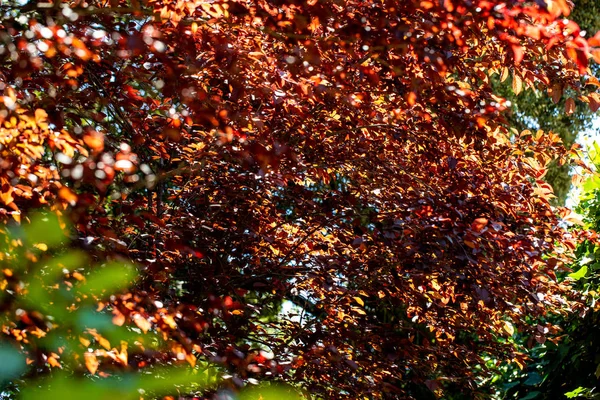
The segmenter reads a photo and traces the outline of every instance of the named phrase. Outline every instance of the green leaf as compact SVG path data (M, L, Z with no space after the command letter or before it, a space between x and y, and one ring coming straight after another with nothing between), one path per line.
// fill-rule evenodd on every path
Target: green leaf
M584 182L582 186L582 194L584 195L589 194L595 192L600 189L600 177L596 175L593 175Z
M112 294L129 286L136 275L136 269L132 264L125 262L119 262L115 261L98 268L87 277L85 283L78 287L78 292L83 295L91 295Z
M572 398L579 397L579 396L587 391L587 389L582 387L578 387L578 388L570 392L565 393L565 396L568 398Z
M68 304L72 301L72 293L63 288L56 289L55 285L60 282L60 278L64 277L65 270L71 271L79 267L87 258L84 252L76 251L70 251L68 253L55 257L36 266L35 271L29 283L27 296L25 297L25 301L34 308L43 311L46 315L51 315L57 318L64 318Z
M530 386L534 386L540 383L542 380L541 376L536 372L532 372L528 375L528 379L523 383L526 385Z
M31 224L23 225L24 238L28 244L35 244L42 243L50 247L58 245L66 239L57 216L54 214L39 214L32 217Z
M16 348L7 343L0 342L0 384L16 378L26 370L26 363L25 356L19 352Z
M585 277L587 273L588 269L587 265L585 265L577 271L568 275L570 278L576 281L581 279Z
M86 378L77 379L67 374L56 375L51 378L36 382L23 390L20 398L27 400L47 399L52 400L77 400L81 399L92 400L121 399L157 398L170 394L181 392L201 391L213 386L219 381L215 368L208 368L212 373L199 372L200 367L195 369L176 367L150 369L136 374L125 374L99 380Z
M239 400L280 400L284 399L289 400L302 400L303 398L297 390L289 386L281 385L263 385L245 390L239 395Z

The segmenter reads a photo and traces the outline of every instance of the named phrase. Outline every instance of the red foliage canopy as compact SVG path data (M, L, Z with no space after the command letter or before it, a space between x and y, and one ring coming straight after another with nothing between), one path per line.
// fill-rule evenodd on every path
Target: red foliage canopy
M564 150L555 134L511 131L502 116L511 105L494 94L492 83L512 78L515 93L531 88L558 98L567 94L598 108L597 80L588 74L588 58L599 57L600 36L586 40L576 24L565 19L569 12L568 1L355 1L173 1L77 0L21 6L0 5L0 73L1 213L7 222L48 203L56 210L68 209L86 248L100 258L124 256L140 264L144 278L129 292L108 303L116 324L134 323L144 330L160 330L191 363L198 357L220 362L234 373L236 385L250 378L287 380L328 398L397 398L450 388L479 396L492 359L523 363L525 356L504 338L534 329L527 321L573 306L564 299L569 290L555 276L575 245L560 222L568 213L550 207L551 188L542 181L547 164L556 157L563 161L576 150ZM129 358L131 368L171 358L145 353Z

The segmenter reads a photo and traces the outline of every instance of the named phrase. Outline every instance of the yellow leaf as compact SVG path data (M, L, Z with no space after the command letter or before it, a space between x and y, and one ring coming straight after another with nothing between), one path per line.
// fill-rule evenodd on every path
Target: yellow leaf
M279 250L278 250L274 247L271 245L269 245L270 250L272 251L275 256L279 256L280 254Z
M14 199L12 195L13 191L12 187L8 186L7 187L5 193L4 191L0 192L0 200L6 205L8 205L14 201Z
M523 85L521 77L520 77L515 73L513 76L513 80L512 85L513 91L517 96L522 90L522 85Z
M99 363L94 353L85 352L84 355L85 363L86 367L91 374L94 375L98 369Z
M196 358L193 354L189 353L190 354L186 354L186 361L193 367L195 366L196 362Z
M136 314L134 318L134 322L145 334L151 327L151 325L149 321L148 321L140 315Z
M513 335L515 331L514 328L510 322L506 321L504 323L504 329L508 334L512 336Z
M127 343L126 341L121 341L121 348L120 352L116 355L116 360L120 362L121 364L125 366L128 364L128 360Z
M524 365L520 360L515 358L513 361L516 363L520 370L523 370L524 366Z
M356 296L357 297L353 297L356 302L360 305L364 307L364 302L360 297Z
M176 329L177 327L177 325L173 317L169 315L165 315L161 317L163 321L164 322L172 329Z
M33 246L42 251L46 251L48 250L48 246L44 243L38 243Z
M356 307L352 307L352 310L357 313L361 315L366 315L366 312L365 311L361 309Z
M76 271L72 273L72 276L79 281L81 281L85 280L85 277L80 273Z
M500 79L502 83L503 82L507 79L509 75L509 71L508 67L504 67L502 70Z
M99 344L107 350L111 348L110 343L107 339L101 336L99 336L96 338Z

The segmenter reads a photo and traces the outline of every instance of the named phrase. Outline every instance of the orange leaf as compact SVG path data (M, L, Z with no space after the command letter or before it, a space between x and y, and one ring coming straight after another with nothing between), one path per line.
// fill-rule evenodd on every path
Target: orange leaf
M6 205L8 205L14 201L14 197L12 196L13 190L12 186L6 185L2 185L4 186L0 192L0 200Z
M193 367L195 366L196 362L196 357L191 353L187 354L186 355L186 361Z
M100 345L104 348L108 350L111 348L110 343L107 339L103 337L98 335L98 337L96 337L96 339Z
M485 218L478 218L474 220L474 221L471 225L472 230L476 232L479 232L484 229L487 225L489 221Z
M560 84L556 84L552 86L551 93L554 104L557 104L562 96L563 92L562 86Z
M596 33L592 38L588 39L588 42L589 46L596 47L600 47L600 31Z
M519 65L520 64L524 57L524 50L522 46L515 44L511 45L514 57L515 65Z
M99 363L94 353L87 352L85 354L84 352L85 365L89 372L93 375L95 374L98 368L99 364Z
M68 205L74 206L77 204L78 196L67 187L65 186L64 186L59 189L58 196L63 200L70 204Z
M53 356L49 356L51 357L48 357L47 361L50 366L55 367L61 368L61 365L59 361Z
M473 249L477 248L477 244L473 242L468 240L464 240L464 244Z
M600 64L600 49L594 49L591 51L592 57L593 55L594 60L596 63Z
M114 315L112 319L113 324L117 325L118 326L122 326L125 322L125 316L119 311L115 309L113 312Z
M575 111L575 102L573 98L568 98L565 104L565 111L567 115L570 115L574 113Z
M90 130L84 135L83 139L86 145L95 153L100 152L104 149L104 139L103 134L94 130Z

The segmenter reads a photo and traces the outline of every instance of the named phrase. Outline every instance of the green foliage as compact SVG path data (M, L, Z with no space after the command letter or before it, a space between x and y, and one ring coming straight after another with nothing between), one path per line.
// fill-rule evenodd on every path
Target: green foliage
M22 278L18 285L24 289L18 294L7 285L3 291L2 320L4 334L0 339L0 383L3 396L13 397L16 392L22 399L105 399L109 398L134 399L146 396L154 397L175 392L201 392L219 382L217 369L199 363L193 368L177 366L144 369L135 373L112 373L103 378L95 376L90 365L82 366L82 352L92 352L93 343L83 347L79 341L91 330L101 336L96 337L111 343L119 343L123 346L135 347L136 342L152 348L152 343L160 343L162 339L152 332L142 336L129 328L112 324L110 313L95 311L97 299L110 296L127 288L136 277L136 268L127 262L115 261L90 267L87 255L79 250L67 250L67 240L55 214L33 216L31 224L12 228L2 240L4 256L0 263L5 274ZM10 317L14 315L27 317L26 322L35 317L40 339L36 339L6 335L11 326ZM41 370L28 366L26 360L36 356L41 350L45 357L53 357L55 365L60 362L60 368ZM80 282L71 283L64 279L70 272L82 277ZM35 378L42 372L43 379Z
M575 0L574 2L575 6L570 17L579 24L580 27L587 32L587 37L593 36L596 32L600 31L600 3L596 0Z
M92 400L123 399L155 398L176 392L185 393L201 392L216 382L215 376L209 373L202 373L189 368L175 367L168 367L159 369L152 369L135 373L125 373L102 379L76 378L64 373L57 374L48 379L42 381L35 385L28 386L22 393L20 397L24 400L33 400L43 398L61 400L78 400L84 398Z
M279 385L263 385L245 390L238 398L238 400L301 400L305 397L302 396L293 388L289 386Z

